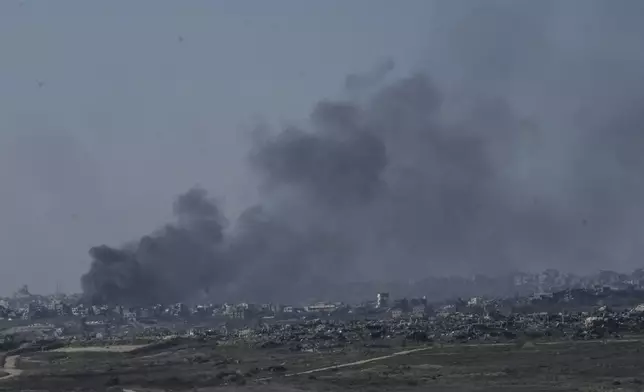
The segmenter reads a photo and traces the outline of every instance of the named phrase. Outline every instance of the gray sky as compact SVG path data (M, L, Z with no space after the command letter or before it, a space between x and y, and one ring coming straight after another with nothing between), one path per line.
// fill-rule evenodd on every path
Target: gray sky
M242 163L248 147L246 131L259 119L277 123L304 117L319 98L338 96L348 73L368 70L385 56L396 60L396 75L418 65L425 53L430 32L427 21L431 6L427 0L343 0L307 1L296 0L176 1L152 0L126 1L5 1L0 2L0 208L0 294L8 294L25 282L38 292L54 291L58 281L66 291L79 290L79 276L87 270L90 259L86 253L91 246L104 243L116 245L146 233L169 219L171 201L181 192L198 183L222 199L224 208L232 215L253 201L254 184Z

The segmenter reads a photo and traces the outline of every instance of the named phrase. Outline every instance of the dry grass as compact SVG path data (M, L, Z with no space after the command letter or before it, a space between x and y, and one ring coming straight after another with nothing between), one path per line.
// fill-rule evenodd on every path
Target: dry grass
M478 391L500 392L573 391L577 392L644 391L644 363L641 359L644 348L641 342L625 342L606 345L599 343L567 343L556 345L537 344L531 347L503 346L467 346L435 347L402 355L387 356L402 348L378 349L355 347L336 352L314 353L292 352L284 348L266 349L220 346L207 342L186 342L173 347L161 347L132 352L124 348L81 352L74 350L30 354L23 363L25 367L32 366L20 376L0 383L0 391L32 390L59 391L83 388L88 391L98 391L113 386L138 392L156 390L195 391L241 391L371 391ZM287 377L286 375L323 368L327 369ZM381 358L376 361L363 361L370 358ZM349 363L353 366L335 366Z

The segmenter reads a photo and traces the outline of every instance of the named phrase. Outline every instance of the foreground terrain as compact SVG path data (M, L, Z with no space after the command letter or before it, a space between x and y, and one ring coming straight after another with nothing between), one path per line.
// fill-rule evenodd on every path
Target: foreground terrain
M223 346L211 341L186 339L140 347L114 348L83 350L60 350L24 354L7 361L4 378L0 378L0 391L105 391L208 391L212 390L259 391L362 391L546 391L644 391L644 343L638 339L576 342L438 345L415 346L381 345L368 347L357 345L330 352L296 352L283 348L256 348L239 345Z

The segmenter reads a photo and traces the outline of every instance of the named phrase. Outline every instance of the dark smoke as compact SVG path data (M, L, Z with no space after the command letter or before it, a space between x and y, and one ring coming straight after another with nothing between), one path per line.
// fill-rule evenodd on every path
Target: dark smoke
M368 99L321 102L314 107L307 130L292 127L257 141L251 150L250 163L260 178L262 202L250 208L229 228L213 201L199 188L180 197L175 206L177 222L121 250L103 246L91 249L92 267L82 280L85 295L95 301L141 303L189 300L207 289L213 297L269 301L328 295L327 289L342 282L376 279L397 280L449 274L502 273L512 269L541 269L551 267L574 271L602 268L634 268L640 265L644 249L639 234L643 228L644 172L644 56L640 50L644 29L638 27L643 2L530 2L442 3L435 16L447 39L431 44L441 49L430 62L439 70L452 65L453 71L422 72L393 82L384 81L393 64L387 62L370 74L347 78L347 89L375 89Z
M313 114L314 124L318 126L319 131L313 134L297 129L287 129L271 140L259 146L252 162L258 170L266 176L269 186L296 185L307 193L306 197L313 199L320 203L332 205L359 204L365 203L374 198L382 185L380 177L387 164L386 149L382 141L367 128L361 129L353 106L340 104L320 103Z
M224 281L231 268L224 260L223 230L226 222L213 201L208 199L204 189L195 188L178 198L172 208L178 222L167 226L148 236L143 237L138 243L129 245L121 249L114 249L104 245L90 249L90 256L94 259L90 272L82 277L82 289L90 301L102 303L165 303L183 298L220 281Z

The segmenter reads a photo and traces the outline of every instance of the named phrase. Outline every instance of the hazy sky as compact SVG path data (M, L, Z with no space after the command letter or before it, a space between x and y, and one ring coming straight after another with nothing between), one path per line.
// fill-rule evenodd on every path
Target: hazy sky
M198 184L210 193L231 222L258 198L257 185L263 183L260 206L272 211L270 222L286 222L291 234L306 237L306 228L322 228L356 252L344 251L349 278L373 270L372 279L447 273L497 272L555 267L580 272L602 268L625 270L640 267L643 253L644 147L644 55L643 0L288 0L132 1L2 0L0 10L0 294L7 294L26 282L36 292L51 292L59 282L65 291L79 290L79 277L90 269L89 247L97 245L121 246L171 221L173 199ZM256 236L227 236L226 246L242 241L238 252L216 261L251 260L253 268L230 263L248 275L230 279L252 285L266 280L268 291L281 284L265 277L275 269L301 270L301 285L331 270L325 262L343 260L314 250L329 247L318 241L295 243L289 235L276 242L251 208L250 231L291 255L285 268L279 251L269 263L264 248L252 248ZM150 256L146 266L171 280L183 267L184 251ZM263 144L249 137L259 124L268 123L274 131L293 121L308 125ZM366 190L379 190L377 198L344 211L337 202ZM360 82L379 72L386 75L359 89ZM353 115L359 112L366 128L357 133ZM168 256L173 269L162 269L161 256ZM255 150L255 171L247 158L252 146ZM118 267L107 283L123 279Z
M157 0L121 1L5 1L0 4L0 294L8 294L25 282L38 292L52 292L59 282L65 291L79 290L79 276L89 268L89 246L105 243L116 245L144 234L169 219L171 201L181 192L198 183L223 199L223 207L233 215L253 199L254 183L247 177L243 161L248 147L246 131L259 119L278 123L305 117L317 99L339 95L347 73L367 71L386 56L395 59L397 75L421 64L431 31L427 22L432 4L426 0L343 0L307 1L298 0L172 1Z

